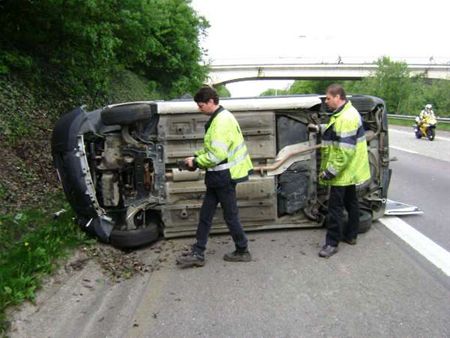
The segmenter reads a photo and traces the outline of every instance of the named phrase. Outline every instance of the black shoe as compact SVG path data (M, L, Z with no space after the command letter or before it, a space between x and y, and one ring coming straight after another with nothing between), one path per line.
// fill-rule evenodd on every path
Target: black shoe
M225 261L234 262L250 262L252 259L250 252L248 250L244 251L240 251L236 250L232 252L225 254L223 258Z
M346 238L342 240L344 241L344 242L350 245L355 245L357 244L357 240L356 238L348 239Z
M205 259L204 255L194 251L191 251L190 253L183 255L179 256L177 259L177 263L181 268L200 267L204 266L205 264Z
M328 258L337 253L338 249L336 246L326 245L321 249L320 253L319 251L319 256L324 258Z

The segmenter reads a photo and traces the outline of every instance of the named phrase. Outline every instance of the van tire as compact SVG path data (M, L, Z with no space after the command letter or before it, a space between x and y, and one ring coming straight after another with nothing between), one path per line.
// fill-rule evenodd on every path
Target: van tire
M359 224L358 233L363 233L367 232L371 228L372 222L372 213L369 211L364 209L360 209L360 215Z
M110 236L110 241L113 246L120 248L134 248L149 244L154 242L158 240L160 234L158 224L151 224L144 228L133 230L124 231L118 230L113 230Z
M368 231L371 227L373 219L371 211L364 209L360 209L360 215L359 222L358 233L364 233ZM343 221L346 227L346 225L348 221L348 214L346 210L344 210L343 215L344 218ZM326 221L325 222L325 226L327 226Z
M132 104L116 106L111 108L106 108L101 112L101 116L102 122L106 125L129 125L133 123L141 121L150 120L156 113L156 106L148 104L142 103L137 104Z

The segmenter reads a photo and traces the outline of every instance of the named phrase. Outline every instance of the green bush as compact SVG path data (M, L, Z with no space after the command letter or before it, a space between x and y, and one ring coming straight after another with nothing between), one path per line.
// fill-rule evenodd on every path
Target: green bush
M7 327L7 322L5 316L5 309L9 306L19 304L26 300L34 301L36 290L40 287L43 276L53 271L57 265L59 260L67 255L69 249L81 244L86 244L91 241L74 225L72 211L65 212L58 219L54 219L51 212L41 209L23 211L13 215L0 215L0 333L4 334ZM69 206L59 203L59 207L63 207L70 211Z

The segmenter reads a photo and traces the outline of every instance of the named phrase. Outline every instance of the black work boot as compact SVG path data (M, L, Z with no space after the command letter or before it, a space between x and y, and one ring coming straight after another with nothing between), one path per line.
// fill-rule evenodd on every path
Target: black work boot
M244 250L236 250L230 253L225 254L223 258L225 261L234 262L250 262L252 258L250 252L246 249Z
M344 238L343 241L348 244L351 245L356 245L357 243L357 239L355 238Z
M326 245L320 250L319 255L319 256L324 258L328 258L337 253L338 249L336 246Z
M181 268L200 267L204 266L205 264L205 259L204 254L199 253L193 250L192 251L186 254L184 254L180 255L177 259L177 263Z

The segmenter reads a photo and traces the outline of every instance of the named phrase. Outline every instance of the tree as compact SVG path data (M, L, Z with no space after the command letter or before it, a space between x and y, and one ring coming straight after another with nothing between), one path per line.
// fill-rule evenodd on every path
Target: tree
M327 87L336 81L330 80L296 80L287 90L281 89L276 89L270 88L260 94L260 96L271 96L284 95L307 94L324 94Z
M441 117L450 116L450 80L435 80L428 84L424 85L423 97L421 102L422 106L428 103L431 103L437 115Z
M284 95L288 95L288 90L281 89L277 89L269 88L260 94L259 96L275 96Z
M208 25L205 19L197 16L190 6L188 1L182 0L158 0L146 1L126 0L126 6L119 18L120 22L119 27L125 27L119 29L117 35L123 44L119 54L119 59L124 61L129 68L150 78L160 90L172 97L196 90L204 81L207 69L199 64L202 55L199 45L199 35L203 34Z
M215 88L220 98L221 97L231 97L231 94L228 89L225 85L219 85Z
M377 61L378 67L377 71L372 76L361 81L345 81L345 87L349 93L354 93L374 95L384 99L387 105L388 111L402 114L417 115L426 103L432 103L436 111L440 112L442 117L450 113L450 97L448 94L450 91L450 81L446 80L431 80L424 78L424 75L410 77L410 74L407 68L407 64L403 62L395 62L384 56Z
M410 78L409 71L405 62L393 62L390 58L385 56L377 60L378 68L373 75L359 82L348 83L347 90L349 92L373 95L383 98L386 103L389 112L404 112L410 100L409 94L414 90L413 82Z
M289 94L324 94L327 87L331 84L336 82L332 80L296 80L291 86L288 91Z
M18 72L30 76L45 77L47 81L77 96L107 91L111 76L120 70L127 69L144 76L150 80L150 87L160 90L165 96L173 97L196 88L202 83L207 69L199 64L202 54L199 44L199 37L208 26L207 21L195 13L188 0L4 0L0 4L0 73Z

